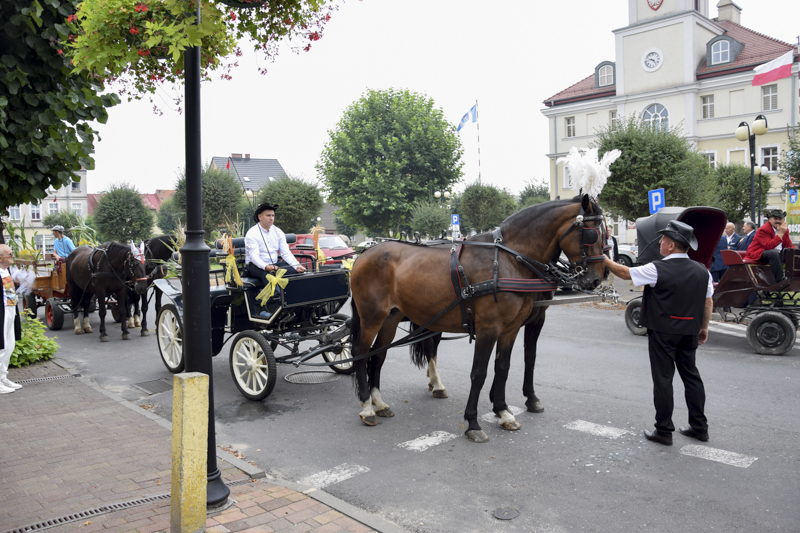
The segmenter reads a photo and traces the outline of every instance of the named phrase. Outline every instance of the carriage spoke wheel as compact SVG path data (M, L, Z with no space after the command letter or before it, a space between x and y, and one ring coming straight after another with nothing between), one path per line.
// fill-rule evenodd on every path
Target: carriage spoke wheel
M62 328L64 319L64 313L58 305L54 298L49 298L45 304L45 315L47 327L51 330L59 330Z
M322 355L324 360L328 363L335 363L329 365L337 374L352 374L355 370L353 362L349 362L338 364L334 364L338 361L349 359L352 357L351 350L352 345L350 335L341 339L340 342L343 346L342 351L338 355L335 351L323 352ZM328 326L323 330L327 333L334 331L339 328L336 326ZM331 317L345 320L350 317L346 315L338 314Z
M749 344L757 353L765 355L783 355L793 347L796 339L796 329L791 319L779 312L767 311L757 314L749 324L747 330L747 339Z
M275 359L269 343L262 335L255 331L249 330L240 333L231 347L230 356L230 370L235 383L242 395L251 400L259 401L269 396L275 385L277 378L277 372Z
M158 347L162 360L167 368L172 373L179 373L183 371L185 364L183 354L183 343L182 339L183 335L181 318L179 312L174 304L165 304L161 308L158 314L156 322L156 334Z

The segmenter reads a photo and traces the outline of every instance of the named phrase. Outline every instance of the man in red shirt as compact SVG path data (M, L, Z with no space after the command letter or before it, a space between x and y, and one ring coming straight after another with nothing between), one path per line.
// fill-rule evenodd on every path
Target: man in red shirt
M785 213L779 209L765 211L769 220L758 229L747 251L745 258L769 263L777 283L784 279L782 250L794 247L790 239L788 231L788 225L785 220Z

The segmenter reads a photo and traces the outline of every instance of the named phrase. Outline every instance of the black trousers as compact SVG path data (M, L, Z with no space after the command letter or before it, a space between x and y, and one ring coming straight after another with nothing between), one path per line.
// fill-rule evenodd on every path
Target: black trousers
M701 432L706 432L708 427L707 420L704 414L705 394L703 383L695 364L695 354L698 343L698 335L677 335L648 330L648 341L651 370L654 387L654 403L656 411L655 428L660 431L671 432L675 430L672 419L674 405L673 392L673 380L676 367L683 382L685 390L685 398L689 415L688 420L691 427Z
M268 273L264 270L258 267L252 263L248 263L247 268L248 274L252 277L260 279L265 286L266 286L268 282L266 277ZM287 270L287 274L296 274L297 272L294 267L291 266L283 260L279 260L276 264L277 268L282 268Z
M780 282L784 279L783 260L783 253L785 248L780 251L775 249L769 250L765 250L761 255L760 261L764 262L768 262L775 278L776 282Z

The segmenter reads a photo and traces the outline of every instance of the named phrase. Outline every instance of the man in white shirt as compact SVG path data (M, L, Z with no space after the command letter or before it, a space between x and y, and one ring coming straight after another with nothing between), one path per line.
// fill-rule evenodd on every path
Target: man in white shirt
M262 280L267 283L266 274L274 274L278 269L285 268L288 274L302 273L306 272L306 268L301 265L293 255L289 249L284 232L274 225L276 206L265 202L256 209L253 219L258 223L247 231L245 238L246 262L249 275Z
M22 386L8 379L8 370L11 356L14 350L16 340L20 339L20 322L16 312L17 298L15 284L10 271L11 266L14 261L14 253L8 245L0 244L0 278L2 282L2 300L0 300L0 324L2 328L0 350L0 394L11 393L18 389L22 388Z

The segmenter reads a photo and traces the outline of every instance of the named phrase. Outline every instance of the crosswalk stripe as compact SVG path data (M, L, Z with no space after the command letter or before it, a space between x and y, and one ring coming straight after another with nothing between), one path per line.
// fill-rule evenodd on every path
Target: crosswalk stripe
M680 449L680 453L686 455L700 458L718 462L725 464L742 468L746 468L756 461L758 457L749 456L741 454L699 445L686 445Z
M494 412L490 412L481 416L481 420L488 422L494 422L498 420ZM514 416L515 416L525 411L525 409L515 406L508 406L508 411Z
M399 447L418 452L424 451L432 447L443 443L453 439L457 438L457 435L443 431L434 431L434 432L417 438L413 440L398 444Z
M564 426L565 428L579 431L603 437L615 439L630 432L626 430L597 424L581 420L576 420Z
M333 484L346 480L362 473L368 472L370 469L366 467L358 465L352 465L345 463L332 469L318 473L303 479L300 481L302 484L309 485L318 489L321 489Z

